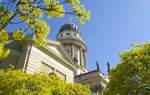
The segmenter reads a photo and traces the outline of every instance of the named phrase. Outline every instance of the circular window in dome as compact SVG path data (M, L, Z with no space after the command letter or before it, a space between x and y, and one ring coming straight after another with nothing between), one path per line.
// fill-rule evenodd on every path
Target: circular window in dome
M59 35L62 37L63 37L63 34Z
M67 33L67 35L70 35L70 33Z

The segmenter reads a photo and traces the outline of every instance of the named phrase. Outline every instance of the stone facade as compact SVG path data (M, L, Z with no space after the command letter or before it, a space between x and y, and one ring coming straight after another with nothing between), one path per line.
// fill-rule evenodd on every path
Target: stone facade
M10 48L12 52L11 53L7 59L2 62L3 65L4 63L4 68L7 68L7 64L12 61L15 65L15 68L23 70L24 72L31 73L35 73L44 72L49 74L50 73L54 73L60 77L62 79L67 81L68 82L75 83L89 84L93 93L93 95L101 95L103 90L106 86L108 82L108 79L100 72L98 67L96 70L95 70L88 72L87 67L86 69L87 62L86 55L87 47L83 39L79 30L75 24L71 23L67 23L63 25L62 26L59 32L56 37L57 41L53 41L48 39L46 40L47 44L47 45L41 47L37 47L33 45L32 44L32 37L28 37L27 40L24 41L20 43L21 42L14 41L10 39L10 40L6 46Z
M107 77L100 73L100 72L97 68L97 70L90 71L86 73L79 75L75 76L75 82L78 83L86 84L90 85L91 93L92 91L93 95L100 95L104 94L102 93L106 86L108 82L108 81Z

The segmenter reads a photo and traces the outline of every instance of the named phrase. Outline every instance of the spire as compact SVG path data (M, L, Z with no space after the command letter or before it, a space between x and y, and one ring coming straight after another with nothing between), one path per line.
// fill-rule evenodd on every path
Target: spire
M110 73L110 64L111 63L107 62L108 74Z
M100 71L99 66L99 64L97 60L96 62L97 70Z
M69 21L70 24L72 22L72 18L70 16Z

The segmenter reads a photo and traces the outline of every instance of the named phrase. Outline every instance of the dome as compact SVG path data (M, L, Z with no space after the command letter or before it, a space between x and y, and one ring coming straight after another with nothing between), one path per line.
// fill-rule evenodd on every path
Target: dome
M80 32L79 31L78 27L73 23L69 22L70 23L66 23L62 25L56 37L57 41L59 41L64 44L76 44L76 45L84 48L85 49L86 49L86 45L84 40L83 40Z
M71 23L64 23L66 24L62 25L59 32L62 32L68 30L72 30L74 32L79 32L79 30L77 26L75 24Z

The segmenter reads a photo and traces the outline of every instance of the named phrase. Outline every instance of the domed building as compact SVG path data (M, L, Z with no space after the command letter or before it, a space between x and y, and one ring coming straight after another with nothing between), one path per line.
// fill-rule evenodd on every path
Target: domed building
M4 63L4 68L7 68L7 64L11 62L13 62L16 69L20 69L27 73L33 73L44 72L49 74L50 73L54 73L59 76L62 80L66 80L68 82L75 83L89 84L91 88L93 95L99 95L100 92L101 94L103 90L106 86L108 82L108 78L101 73L98 64L96 70L90 71L87 70L87 61L86 57L87 47L85 42L82 37L81 33L78 27L74 24L70 22L62 25L56 37L56 41L47 39L47 41L46 39L47 45L41 47L37 47L31 44L32 43L28 44L21 45L17 42L10 39L9 43L5 46L11 48L11 53L7 59L2 62L3 65ZM27 37L27 42L29 42L30 36L28 39ZM25 42L23 43L26 43L26 39Z
M70 56L73 62L74 66L78 67L79 68L77 74L81 74L85 72L87 72L86 67L86 55L87 47L84 41L85 40L83 40L78 28L75 24L71 23L67 23L63 25L62 25L58 34L57 35L57 41L62 42L60 43L64 46L63 47L68 55Z

